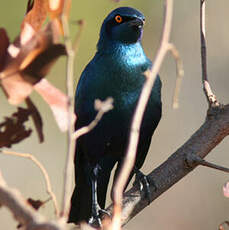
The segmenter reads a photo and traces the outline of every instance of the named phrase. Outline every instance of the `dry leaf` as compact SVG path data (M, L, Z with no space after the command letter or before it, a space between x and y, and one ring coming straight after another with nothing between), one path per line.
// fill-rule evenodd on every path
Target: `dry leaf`
M62 21L62 16L65 15L67 19L68 18L70 10L71 4L71 0L49 0L49 13L50 17L54 22L55 20L56 29L58 29L58 33L62 35L64 35Z
M64 12L67 17L69 16L70 9L71 5L71 0L49 0L49 12L50 16L52 19L55 18L61 18L62 15L64 10L66 10L65 12ZM63 5L66 4L66 6ZM65 6L65 9L64 8Z
M67 130L68 123L67 102L67 97L61 92L49 83L46 81L41 81L48 73L52 66L60 55L66 55L65 46L59 43L62 24L60 19L63 14L68 15L71 3L71 0L67 1L65 6L65 0L29 0L28 3L27 12L21 26L21 33L12 44L9 44L9 40L4 29L0 30L0 77L1 85L8 99L9 103L14 104L18 104L25 100L30 94L34 88L36 89L50 106L61 130ZM37 109L33 114L33 118L41 141L43 139L42 128L42 123ZM52 19L43 29L42 27L48 13Z
M7 49L9 45L9 39L5 30L6 29L0 28L0 73L3 68L5 64L5 56L6 58Z
M36 210L38 210L41 206L45 204L46 203L40 200L35 200L31 198L28 198L27 200L28 204L34 208Z
M0 148L5 147L11 147L12 144L15 144L20 142L26 138L29 137L32 131L31 129L26 129L24 123L29 120L28 119L28 118L31 113L28 109L23 109L25 108L18 107L18 111L15 113L13 113L11 117L5 117L5 121L1 123L0 124Z
M27 12L21 26L22 29L22 31L25 24L26 23L31 25L35 31L39 31L45 20L47 16L48 2L47 0L35 0L32 2L29 0L28 3Z
M42 29L47 13L59 11L62 12L64 4L64 0L57 1L39 0L29 1L28 2L27 12L21 26L21 32L18 38L16 38L13 44L9 44L9 40L4 29L0 30L0 36L1 40L0 47L0 78L3 89L7 96L10 103L13 104L18 104L24 100L33 90L33 85L40 81L48 72L52 65L59 56L66 54L64 46L62 44L58 44L60 33L56 20L53 20L47 24L47 26ZM49 5L51 1L53 3L55 2L60 4L55 4L57 8L50 11Z
M41 81L34 86L34 88L43 98L49 105L52 111L58 125L62 132L67 131L68 127L68 99L66 95L49 83L46 79L42 79ZM74 122L76 120L75 115L76 114L73 114L74 118Z
M21 46L17 46L12 43L8 48L8 52L6 56L6 62L2 71L0 75L2 86L11 104L19 104L31 93L33 89L33 85L39 81L47 74L51 67L55 62L58 57L65 54L65 47L60 44L53 44L53 37L52 28L50 24L44 30L33 34L33 29L30 25L24 26L23 35L20 39ZM30 34L31 38L30 36L26 34ZM18 41L16 39L15 43ZM28 32L24 31L27 30Z
M30 98L29 97L26 99L26 103L28 108L31 112L32 119L36 129L39 139L39 140L41 144L44 140L43 129L43 124L41 116L38 110Z

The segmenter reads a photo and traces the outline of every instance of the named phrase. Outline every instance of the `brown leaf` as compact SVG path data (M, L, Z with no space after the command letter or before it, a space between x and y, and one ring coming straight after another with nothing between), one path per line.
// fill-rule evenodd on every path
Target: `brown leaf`
M32 131L31 129L26 129L25 125L24 124L28 119L28 118L31 113L28 109L23 109L25 108L18 107L18 111L15 113L13 113L11 117L5 117L5 121L1 123L0 124L0 148L5 147L11 147L12 144L15 144L20 142L24 139L30 136L30 135Z
M52 111L58 125L62 132L67 131L68 125L68 100L67 96L58 89L51 85L46 79L42 79L41 81L34 86L34 88L43 98L48 104L50 107ZM75 120L77 119L73 113L74 119Z
M26 14L32 9L34 4L34 0L28 0L26 12Z
M49 0L49 14L52 21L55 22L55 27L58 32L59 35L64 35L62 21L62 16L64 15L68 18L70 12L71 4L71 0Z
M25 23L27 23L31 25L35 31L39 31L45 20L47 16L48 5L48 1L46 0L34 0L32 4L30 0L28 2L27 12L21 26L22 30L24 29Z
M56 44L58 45L53 45L49 47L37 56L37 58L32 61L22 72L22 74L30 77L34 77L38 79L40 79L46 76L48 73L50 69L55 62L58 57L62 55L66 54L65 47L61 44Z
M21 26L21 32L18 38L16 38L13 44L9 44L9 40L4 29L0 33L0 39L3 38L0 42L0 79L3 90L7 96L10 104L19 104L28 97L34 88L38 91L50 106L58 123L62 130L66 130L68 121L67 104L67 97L63 93L47 82L45 83L41 81L46 75L59 56L66 54L65 46L59 43L62 26L61 16L64 14L68 16L71 4L71 0L28 0L27 12ZM37 129L40 140L43 140L42 127L42 123L37 109L33 116L34 122ZM48 12L49 13L51 20L43 29L42 26L46 18ZM44 88L48 89L45 93Z
M41 144L44 140L43 129L43 124L41 116L38 110L30 98L29 97L26 99L26 103L28 108L31 112L32 119L36 129L39 139L39 140Z
M64 12L67 17L69 16L69 14L71 6L71 0L49 0L49 5L48 5L50 16L52 19L56 18L60 18L62 16L63 12L65 9L65 12ZM66 4L66 8L64 9L64 6L65 8L64 4Z
M21 46L18 47L13 44L10 45L8 51L8 55L6 59L6 63L3 70L0 75L2 86L11 104L18 104L24 100L31 92L33 89L33 85L37 83L43 77L47 74L51 67L55 62L58 57L65 54L65 49L63 45L59 44L54 44L54 39L52 31L52 25L48 24L45 30L35 33L32 27L29 24L24 27L24 31L21 32L24 34L24 41L21 37L20 42ZM32 35L29 38L27 34Z
M0 73L3 68L5 64L6 57L7 51L7 49L9 45L9 39L7 34L4 28L0 28Z
M46 203L40 200L35 200L31 198L28 198L27 200L28 204L32 206L35 210L38 210L41 206L45 204Z
M20 103L32 92L33 88L31 83L26 81L25 80L23 76L19 73L16 73L12 75L3 79L2 80L1 84L10 104L16 105Z

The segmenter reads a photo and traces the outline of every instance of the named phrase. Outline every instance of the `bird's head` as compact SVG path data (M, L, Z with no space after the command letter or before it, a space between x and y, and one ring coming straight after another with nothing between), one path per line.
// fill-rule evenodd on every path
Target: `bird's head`
M102 26L100 33L100 38L99 43L104 43L106 43L108 39L109 41L129 44L138 42L141 38L143 29L143 26L145 22L145 18L143 14L135 9L128 7L121 7L112 11L105 19Z

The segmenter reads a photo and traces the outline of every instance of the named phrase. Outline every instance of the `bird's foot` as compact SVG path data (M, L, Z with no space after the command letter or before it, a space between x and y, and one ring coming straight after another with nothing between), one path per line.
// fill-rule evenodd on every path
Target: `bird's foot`
M151 202L152 193L150 189L150 184L148 179L147 176L142 173L139 169L135 169L135 180L133 184L139 186L141 192L143 191L148 201L148 206ZM155 189L156 191L156 187L155 185Z
M92 214L88 222L92 227L96 228L100 228L102 227L102 223L103 219L107 218L107 217L111 218L111 217L110 213L103 209L101 209L99 205L95 205L97 206L92 209Z
M102 226L102 222L100 217L100 213L99 213L101 209L99 205L98 204L94 204L93 206L92 204L92 211L91 216L88 222L91 226L97 228L101 228Z

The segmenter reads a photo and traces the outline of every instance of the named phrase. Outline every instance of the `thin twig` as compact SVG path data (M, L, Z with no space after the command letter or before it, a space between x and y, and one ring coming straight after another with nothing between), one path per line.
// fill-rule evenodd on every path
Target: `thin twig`
M71 192L72 184L72 179L74 167L73 166L73 162L75 147L75 141L73 137L74 129L74 116L73 118L74 110L74 100L73 102L74 96L73 82L74 78L74 61L75 53L73 49L71 40L70 38L70 34L68 21L66 13L68 8L68 1L70 0L65 0L64 3L64 8L62 16L62 21L64 33L64 40L67 52L67 74L66 72L67 78L66 83L67 87L68 103L68 151L67 156L64 173L64 187L62 203L61 216L67 219L70 203Z
M184 72L182 60L178 51L174 45L170 43L171 44L168 44L169 51L170 51L174 58L176 63L176 72L177 74L175 87L173 99L173 108L175 109L179 107L179 101L178 101L181 85L184 74Z
M228 173L229 173L229 168L228 168L218 165L212 163L204 160L202 159L203 160L198 163L203 166L204 166L218 170Z
M31 154L27 153L21 153L13 151L3 150L1 150L1 152L2 154L18 156L19 157L27 158L29 159L36 164L41 171L44 177L46 185L46 190L47 192L50 196L53 202L55 210L56 215L59 216L59 209L55 193L53 192L49 176L46 170L42 164Z
M78 20L77 23L79 25L79 29L75 37L73 44L73 49L76 54L77 52L79 47L79 43L82 35L82 33L85 27L85 23L86 24L84 20L82 19L83 20Z
M27 229L42 230L46 229L47 230L61 230L66 229L66 228L65 224L61 221L45 221L45 218L32 208L22 196L19 192L18 190L10 188L6 183L2 176L1 171L0 173L0 204L6 207L12 212L15 219Z
M114 188L114 210L118 210L113 213L112 229L117 230L121 228L121 208L124 188L135 163L136 154L139 136L139 132L143 116L146 106L148 100L156 77L165 56L169 49L169 39L171 28L173 8L173 0L165 0L165 15L163 31L161 43L160 47L156 56L152 70L146 73L146 81L143 87L136 109L134 114L128 146L123 165L119 174L117 182Z
M192 154L188 154L186 158L186 162L188 165L188 166L192 167L196 165L200 165L211 168L222 171L228 173L229 173L229 168L224 167L219 165L214 164L203 159L199 156L197 154L191 153Z
M202 72L202 77L203 89L208 102L210 107L214 105L215 106L219 106L219 102L217 100L215 95L211 89L208 79L207 68L207 57L206 38L205 13L205 9L206 1L204 0L200 0L200 29L201 47L201 54Z
M99 111L98 112L94 120L87 126L85 126L79 129L73 134L73 138L76 140L77 139L81 136L89 132L96 126L103 116L104 114L105 113L112 109L113 109L113 104L112 106L113 100L112 98L107 98L104 102L100 101L99 99L95 100L95 109Z

